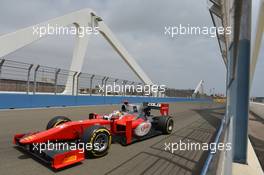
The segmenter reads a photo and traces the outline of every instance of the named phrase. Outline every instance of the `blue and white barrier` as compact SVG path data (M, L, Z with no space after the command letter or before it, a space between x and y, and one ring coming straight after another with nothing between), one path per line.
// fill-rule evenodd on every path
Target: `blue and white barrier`
M72 106L77 106L96 105L115 104L119 104L126 100L127 100L131 103L152 102L208 102L211 100L205 99L188 98L174 97L170 98L158 97L150 97L128 96L86 96L56 95L37 94L35 95L29 94L30 95L25 94L0 94L0 109L23 108L30 108L49 107Z

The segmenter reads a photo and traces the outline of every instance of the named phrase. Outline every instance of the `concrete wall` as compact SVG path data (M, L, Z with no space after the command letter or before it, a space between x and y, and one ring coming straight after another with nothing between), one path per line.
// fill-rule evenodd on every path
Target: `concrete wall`
M94 105L115 104L119 104L126 100L127 100L131 103L152 102L196 102L211 101L206 99L184 98L176 97L171 98L151 97L147 97L125 96L82 96L60 95L43 95L37 94L39 95L16 94L0 94L0 109L21 108L31 108L48 107L71 106L79 106Z

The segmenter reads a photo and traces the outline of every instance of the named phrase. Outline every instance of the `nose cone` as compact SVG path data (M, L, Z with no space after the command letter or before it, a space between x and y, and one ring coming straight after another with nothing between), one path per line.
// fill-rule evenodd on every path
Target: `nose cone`
M32 143L36 140L36 136L34 135L30 135L26 136L20 139L19 142L23 144L28 144Z

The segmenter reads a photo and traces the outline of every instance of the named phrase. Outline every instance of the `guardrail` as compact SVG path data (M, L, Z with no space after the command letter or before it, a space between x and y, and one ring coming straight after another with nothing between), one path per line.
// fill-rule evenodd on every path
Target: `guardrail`
M5 59L0 59L0 96L1 100L0 105L0 109L19 108L46 107L51 106L70 106L89 105L112 104L121 103L123 99L130 100L130 102L137 102L150 101L157 102L198 101L211 101L207 98L191 98L193 90L189 89L185 90L179 90L171 88L166 88L164 93L158 93L155 99L151 93L146 95L144 92L126 91L114 92L100 92L100 85L118 85L122 87L126 85L145 85L140 82L121 79L108 76L104 76L80 72L76 72L63 69L39 65L35 65L27 63ZM72 87L66 87L68 80L72 80ZM67 93L63 92L67 89ZM68 92L72 92L72 94L68 94ZM140 97L138 98L132 98L134 97Z
M152 103L165 102L211 102L210 100L206 99L182 98L176 97L165 98L167 97L161 97L139 96L97 96L93 95L93 96L80 95L76 96L68 95L51 95L37 94L33 95L23 94L0 94L0 109L7 109L28 108L32 108L55 107L63 107L76 106L99 105L103 105L122 104L126 99L129 103L133 103L152 102Z
M218 164L218 160L220 157L221 151L220 153L218 149L217 152L214 153L210 150L203 167L201 172L200 175L215 174L217 174L218 168L219 168L217 164ZM226 116L225 116L221 119L221 123L217 131L214 141L211 143L218 145L221 140L223 140L224 134L226 127Z
M106 94L100 91L99 85L112 85L114 84L118 86L133 85L133 86L140 85L144 84L141 82L112 77L86 73L82 72L76 72L64 69L32 64L16 61L5 59L0 59L0 92L9 93L41 94L62 94L66 87L67 79L73 80L72 87L67 87L67 91L72 93L72 95L97 95L101 96L105 95L120 96L152 96L153 94L146 95L144 92L133 92L129 91L121 92L109 92ZM169 88L165 87L165 92L158 93L158 97L191 97L194 90L190 89L182 90L178 90L173 88Z
M231 174L233 158L233 154L232 151L220 152L219 150L218 152L214 154L210 152L209 152L202 170L200 174L202 175L213 174ZM224 143L228 143L226 142L232 143L233 138L233 124L232 117L230 117L224 116L221 122L221 124L218 130L215 138L213 143L214 143L218 144L221 139ZM264 103L254 102L249 102L250 110L251 111L255 114L264 119ZM220 161L224 161L218 166L216 165L219 160L222 155L222 160Z
M112 77L86 73L80 72L76 72L63 69L39 65L35 65L27 63L4 59L0 59L0 91L9 92L23 92L28 94L45 93L49 93L58 94L63 92L65 88L68 79L73 79L77 81L77 94L86 94L90 95L94 94L101 95L105 95L101 93L100 94L98 85L108 84L127 85L135 85L142 84L141 82L126 80ZM144 94L135 92L131 93L126 91L126 94L116 93L110 93L106 95L128 95L143 96ZM70 91L73 91L73 87L70 87Z

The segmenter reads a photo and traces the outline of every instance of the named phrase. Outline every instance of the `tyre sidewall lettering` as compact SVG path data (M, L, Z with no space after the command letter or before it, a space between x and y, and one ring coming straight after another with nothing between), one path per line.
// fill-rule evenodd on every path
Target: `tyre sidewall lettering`
M94 156L101 156L107 153L108 148L109 149L111 144L111 140L112 140L110 132L106 129L102 128L100 129L98 129L94 131L91 138L88 143L92 145L92 149L91 151ZM100 153L100 151L98 155L98 153L95 149L94 151L94 142L95 138L101 133L105 133L103 134L107 133L108 136L109 134L108 146L107 150L104 152L106 153Z

